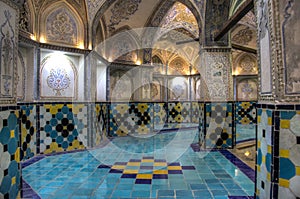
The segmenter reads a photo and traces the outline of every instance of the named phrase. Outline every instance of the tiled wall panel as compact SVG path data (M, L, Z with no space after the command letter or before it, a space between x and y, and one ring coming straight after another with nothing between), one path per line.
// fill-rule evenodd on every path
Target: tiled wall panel
M205 103L199 103L199 145L202 147L204 147L205 143Z
M206 103L205 105L206 121L205 142L206 148L232 148L232 144L233 144L232 140L233 134L232 135L233 127L233 107L232 103Z
M169 102L168 105L168 123L187 123L191 122L191 103L189 102Z
M110 126L109 135L114 136L124 136L128 134L137 134L139 135L151 133L153 132L153 103L120 103L116 104L114 103L110 105L110 115L109 122Z
M300 110L279 110L277 115L280 121L278 122L280 131L279 136L279 167L280 165L279 174L279 191L278 189L279 198L300 198L300 137Z
M87 106L83 104L56 104L45 104L40 106L40 152L46 154L65 151L69 151L77 149L84 149L87 145Z
M20 182L20 164L19 166L20 159L19 136L19 119L18 121L19 114L19 110L3 110L0 106L0 198L17 198Z
M21 141L21 160L25 160L29 159L33 157L37 154L37 134L36 136L37 128L37 122L36 105L21 105L20 107L20 111Z
M192 102L192 106L191 121L193 123L198 123L199 121L199 114L200 116L199 111L200 111L199 104L198 102Z
M271 170L273 147L273 142L272 140L274 132L273 131L273 118L274 110L267 109L263 109L259 108L257 111L257 126L258 124L257 131L257 160L256 164L257 172L257 177L256 181L257 185L256 190L256 195L260 198L271 198L271 185L272 187L271 178Z
M93 146L98 146L106 135L107 135L107 131L108 125L107 127L108 117L108 107L106 103L97 103L95 105L96 121L95 119L96 124L95 131L91 131L95 133L93 133Z
M167 104L165 103L153 103L153 111L154 119L153 117L154 124L154 128L157 129L161 129L166 122L167 124Z
M237 143L255 139L256 135L256 102L235 102L235 131L236 141Z

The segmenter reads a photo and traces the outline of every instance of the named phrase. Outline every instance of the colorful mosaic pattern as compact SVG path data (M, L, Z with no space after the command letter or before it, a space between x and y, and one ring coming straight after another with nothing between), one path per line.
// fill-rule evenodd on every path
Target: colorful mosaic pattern
M155 127L158 126L165 125L163 124L167 123L167 104L165 103L154 103L153 106L154 121L154 125Z
M122 104L110 104L110 127L109 136L125 136L128 134L147 134L153 132L153 120L152 122L153 114L153 105L149 103L136 103Z
M168 115L168 122L171 123L180 123L184 122L187 123L191 122L191 104L188 102L171 102L173 103L168 103L168 110L169 114Z
M300 124L299 126L300 118L300 111L292 110L285 111L279 111L280 122L277 123L280 124L279 145L279 163L280 167L279 172L279 188L278 192L279 196L278 198L300 198L300 188L299 190L300 184Z
M24 105L20 106L20 116L21 136L21 160L24 160L29 159L35 156L36 154L36 148L37 144L36 139L36 106L34 105Z
M233 120L232 119L232 115L233 111L231 103L207 103L205 108L206 112L206 129L205 134L206 132L205 138L206 148L232 148L232 143L233 145L232 138L232 124Z
M20 157L19 138L19 125L18 123L19 111L12 110L0 111L0 198L17 198L20 181L20 165L19 167Z
M235 133L236 143L244 142L245 141L254 140L256 137L256 102L235 102Z
M203 103L199 103L199 143L200 147L204 147L205 141L205 104Z
M235 105L235 120L236 124L251 125L256 124L256 103L254 102L236 102Z
M110 168L109 173L122 173L121 178L128 178L135 179L135 184L151 184L153 179L168 179L170 175L183 174L183 170L195 170L195 166L183 166L178 162L169 163L164 159L156 159L153 157L144 157L141 159L131 159L127 162L117 162L113 164L115 165L109 166L101 164L98 168Z
M45 104L40 107L40 125L41 129L40 134L40 152L46 154L65 151L70 151L85 148L87 141L87 107L83 104Z
M192 123L198 123L199 121L199 114L200 116L199 110L200 112L199 107L199 103L197 102L192 102L192 112L191 117Z
M261 109L257 109L257 120L258 124L257 133L257 160L256 164L257 172L257 177L256 181L257 185L256 190L256 195L260 198L271 198L271 175L272 153L272 137L273 131L272 122L273 110Z
M107 135L107 130L108 112L107 105L103 103L99 104L97 104L95 105L96 117L96 131L97 132L93 133L94 146L95 144L96 146L100 144L103 138L103 136Z

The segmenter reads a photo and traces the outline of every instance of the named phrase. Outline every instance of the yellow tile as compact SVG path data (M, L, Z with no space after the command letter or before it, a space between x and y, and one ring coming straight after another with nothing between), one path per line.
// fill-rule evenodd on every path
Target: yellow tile
M270 181L271 181L271 177L270 173L267 173L267 180Z
M11 180L11 185L17 184L16 183L16 177L13 177Z
M138 170L124 170L123 173L126 174L137 174L138 172Z
M14 138L15 137L15 133L14 130L11 130L10 133L10 138Z
M182 170L182 167L180 166L168 166L168 170Z
M151 174L137 174L136 180L137 179L152 179L153 175Z
M268 125L270 125L271 127L272 123L272 118L269 117L268 120Z
M259 140L257 143L257 147L260 148L261 146L261 142Z
M261 167L257 165L257 171L260 172L261 171Z
M167 163L165 162L156 162L155 161L154 166L167 166Z
M271 155L272 151L272 146L268 146L268 153L270 153Z
M115 165L111 167L111 169L115 169L120 170L125 169L126 166L124 165Z
M168 171L166 170L155 170L154 169L153 174L168 174Z
M281 178L279 178L279 185L283 187L289 188L289 181Z
M289 129L290 127L290 120L281 120L280 123L280 127L284 129Z
M297 166L296 169L296 175L299 176L300 176L300 166Z
M20 148L17 148L15 155L15 162L16 160L18 164L20 161Z
M289 150L282 150L284 149L280 150L280 157L289 158Z
M264 156L262 156L262 163L265 163L266 161L266 157Z
M128 162L127 165L130 166L140 166L141 163L139 162Z
M257 123L261 123L261 116L257 116Z
M154 162L154 159L142 159L142 162Z

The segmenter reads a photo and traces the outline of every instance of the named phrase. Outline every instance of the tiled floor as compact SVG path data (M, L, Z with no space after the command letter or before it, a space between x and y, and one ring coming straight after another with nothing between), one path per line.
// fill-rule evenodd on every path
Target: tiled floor
M249 198L246 196L253 196L254 190L254 183L253 181L254 171L235 158L229 151L208 151L196 152L189 146L195 141L196 135L196 130L188 129L171 132L158 134L148 137L123 137L114 139L103 147L92 150L45 157L32 164L25 162L22 172L24 182L23 193L23 198L93 198L97 199L106 198L198 198L229 198L232 196L241 196L237 198ZM237 168L230 160L240 165L242 169Z

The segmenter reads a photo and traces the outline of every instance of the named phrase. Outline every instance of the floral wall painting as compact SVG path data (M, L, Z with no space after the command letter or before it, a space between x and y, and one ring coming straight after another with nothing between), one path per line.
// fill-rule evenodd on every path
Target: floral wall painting
M40 76L41 80L40 84L41 92L41 98L66 98L68 99L77 97L76 93L77 77L77 72L76 68L73 63L66 55L62 55L54 53L46 57L42 60Z
M285 94L290 95L300 95L300 52L300 37L299 39L300 24L299 19L300 15L300 11L299 9L300 5L300 1L294 0L285 0L280 2L280 6L282 11L282 24L283 44L285 75Z
M256 78L241 78L237 80L237 100L240 101L246 101L257 100L257 82Z
M0 83L1 89L0 98L12 98L14 91L14 73L16 57L16 45L15 22L16 11L9 7L4 3L0 2L1 9L0 10L1 14L0 15L0 57L1 64L0 62L1 69L0 72L1 76L0 79L1 79Z

